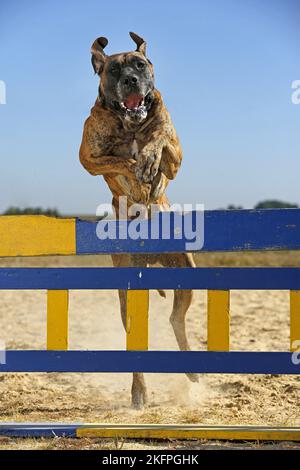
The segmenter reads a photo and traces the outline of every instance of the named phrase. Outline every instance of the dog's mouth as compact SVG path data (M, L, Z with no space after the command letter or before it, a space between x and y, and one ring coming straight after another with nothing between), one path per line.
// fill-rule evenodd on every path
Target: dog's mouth
M132 111L136 111L144 106L144 98L143 96L138 94L133 93L129 95L128 95L126 99L122 102L120 103L121 107L126 109L127 110Z
M126 96L126 98L121 101L113 101L112 104L115 110L120 113L125 120L134 123L139 123L146 119L149 110L152 104L153 100L153 94L150 89L145 95L138 93L132 93Z
M146 95L142 95L137 93L132 93L127 96L123 101L113 101L113 105L115 109L124 112L125 117L132 118L140 117L141 119L145 118L150 107L152 102L152 95L150 90Z

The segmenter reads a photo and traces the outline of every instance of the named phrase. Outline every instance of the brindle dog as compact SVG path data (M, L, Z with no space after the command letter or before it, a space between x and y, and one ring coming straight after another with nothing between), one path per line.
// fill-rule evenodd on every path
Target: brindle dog
M95 40L91 48L93 69L100 77L99 93L95 104L84 126L82 142L80 149L80 160L85 169L92 175L103 175L113 195L113 205L118 218L119 214L119 196L127 196L129 207L137 202L148 207L152 204L160 205L163 210L168 210L169 204L165 191L169 181L174 179L181 164L182 150L170 117L159 92L154 85L154 77L153 66L146 56L146 42L135 33L129 33L137 47L135 51L116 54L108 56L103 51L108 42L103 36ZM158 263L168 267L195 267L192 255L185 253L165 255L112 255L113 266L145 266ZM175 290L173 308L170 319L180 350L189 350L185 327L185 316L192 300L192 290ZM140 409L147 401L146 385L142 373L134 373L132 387L132 405ZM126 291L120 289L119 294L122 320L125 328L126 320ZM188 374L190 381L198 381L197 374ZM159 291L162 296L164 291Z

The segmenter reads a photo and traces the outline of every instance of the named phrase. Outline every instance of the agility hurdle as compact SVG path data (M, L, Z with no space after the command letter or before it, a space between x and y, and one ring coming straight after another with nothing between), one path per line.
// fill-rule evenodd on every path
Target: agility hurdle
M185 373L300 374L300 365L292 361L292 353L296 349L295 341L300 340L300 268L255 268L0 268L0 289L44 289L48 291L47 310L47 350L7 350L5 364L0 364L0 372L118 372ZM100 240L96 234L97 223L75 219L57 219L40 216L1 216L0 221L0 256L23 256L119 253L170 253L186 251L185 246L189 240L171 235L171 239L165 240L160 236L156 239L132 240L128 239ZM204 216L204 243L201 252L230 251L300 250L300 209L282 209L277 210L205 211ZM4 423L0 424L0 435L19 436L79 436L189 439L300 440L300 427L226 426L170 425L137 425L38 423ZM282 289L290 291L290 352L230 352L230 291L234 289ZM208 291L208 351L148 351L148 289L185 289L204 289ZM127 351L68 351L68 291L72 289L120 289L127 289ZM148 227L150 232L151 221L143 221ZM110 221L118 227L119 221Z

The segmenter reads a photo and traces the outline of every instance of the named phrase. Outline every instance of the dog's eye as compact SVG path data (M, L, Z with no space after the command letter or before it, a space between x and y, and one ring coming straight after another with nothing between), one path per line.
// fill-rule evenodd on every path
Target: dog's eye
M114 66L110 68L110 73L114 75L116 75L118 72L118 67L116 66Z
M144 69L146 64L143 62L138 62L137 64L137 68L141 70Z

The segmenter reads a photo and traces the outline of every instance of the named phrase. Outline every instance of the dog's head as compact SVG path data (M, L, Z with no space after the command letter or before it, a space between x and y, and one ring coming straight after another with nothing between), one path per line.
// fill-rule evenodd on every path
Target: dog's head
M131 52L121 53L108 56L103 52L108 42L107 38L101 37L97 38L94 42L91 49L92 57L92 63L94 70L100 77L100 85L99 89L101 97L103 97L107 106L115 110L124 119L135 122L140 122L145 119L153 101L154 77L152 64L146 56L146 44L144 40L136 34L131 32L130 35L137 47L135 51Z

